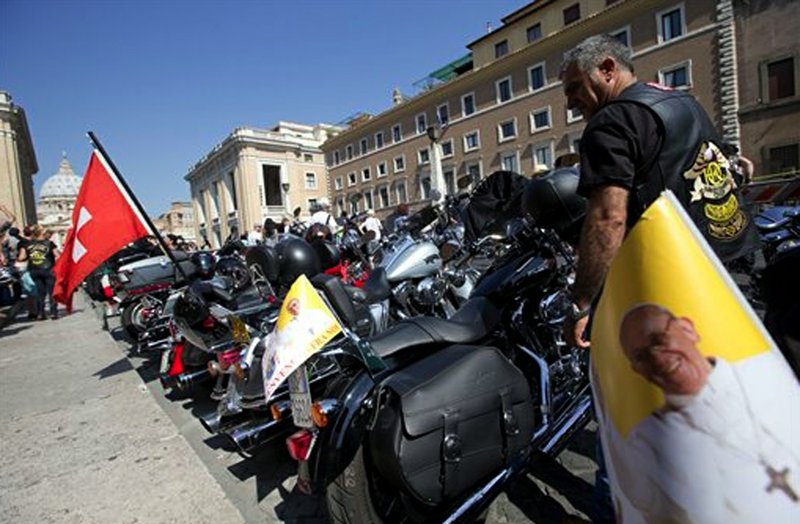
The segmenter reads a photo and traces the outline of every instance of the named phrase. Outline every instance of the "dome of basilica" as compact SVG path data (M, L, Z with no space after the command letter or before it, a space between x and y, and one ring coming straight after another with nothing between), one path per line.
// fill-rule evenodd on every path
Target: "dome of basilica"
M80 177L75 174L65 155L61 160L58 172L46 180L42 186L40 193L40 199L56 197L60 198L67 197L75 198L78 194L82 180Z

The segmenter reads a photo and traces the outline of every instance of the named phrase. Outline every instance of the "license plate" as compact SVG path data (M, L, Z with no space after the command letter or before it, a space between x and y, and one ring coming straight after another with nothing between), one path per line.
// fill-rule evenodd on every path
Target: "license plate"
M164 374L169 370L170 364L170 355L173 350L169 349L162 352L160 367L160 374Z
M312 403L307 375L305 366L302 366L289 376L288 382L293 420L295 426L305 428L309 428L313 427L313 422L310 415L311 403Z

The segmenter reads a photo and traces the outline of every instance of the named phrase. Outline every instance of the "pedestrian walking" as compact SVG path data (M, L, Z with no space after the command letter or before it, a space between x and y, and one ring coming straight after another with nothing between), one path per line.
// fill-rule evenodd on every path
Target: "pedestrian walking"
M53 269L57 255L57 249L55 245L50 239L53 231L46 230L40 225L35 225L32 229L32 238L20 251L19 261L27 263L27 269L36 286L36 317L40 320L45 320L45 304L49 302L50 318L57 319L57 305L53 299L53 289L55 281Z

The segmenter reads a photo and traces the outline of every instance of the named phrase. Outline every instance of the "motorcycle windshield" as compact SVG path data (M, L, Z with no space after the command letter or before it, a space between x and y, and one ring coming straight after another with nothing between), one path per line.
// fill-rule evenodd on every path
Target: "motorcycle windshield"
M496 171L483 180L475 189L471 195L469 201L462 211L465 239L469 242L473 242L484 236L495 233L504 234L506 225L509 221L523 216L521 201L523 189L527 180L524 176L508 171Z

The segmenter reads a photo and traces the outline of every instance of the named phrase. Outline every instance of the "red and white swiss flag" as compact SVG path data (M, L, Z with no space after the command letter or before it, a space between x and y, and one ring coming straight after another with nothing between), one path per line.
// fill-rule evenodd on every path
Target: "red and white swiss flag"
M54 293L55 300L69 306L74 289L95 269L112 255L131 242L145 236L151 234L142 215L133 204L132 200L99 151L94 150L76 200L72 216L72 226L63 245L62 252L55 265L54 270L56 279Z

